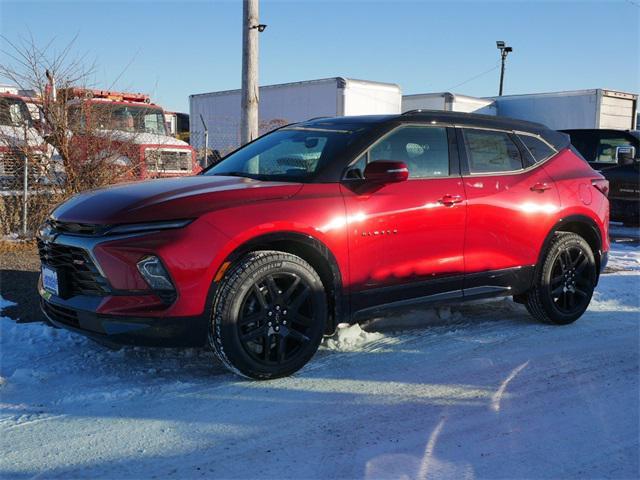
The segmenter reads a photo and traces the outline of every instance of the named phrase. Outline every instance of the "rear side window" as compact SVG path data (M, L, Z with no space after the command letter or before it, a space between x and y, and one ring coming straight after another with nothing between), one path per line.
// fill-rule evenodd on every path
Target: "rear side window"
M518 135L519 139L521 140L533 157L536 163L540 162L552 156L555 152L550 146L543 141L536 137L528 135Z
M469 164L470 173L485 173L506 172L518 170L522 169L522 160L520 152L508 133L502 132L467 129L463 129L465 143Z

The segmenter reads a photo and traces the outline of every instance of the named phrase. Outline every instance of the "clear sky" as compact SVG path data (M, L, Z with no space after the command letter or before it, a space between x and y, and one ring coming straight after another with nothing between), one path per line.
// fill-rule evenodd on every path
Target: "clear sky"
M634 92L640 91L640 0L580 1L448 1L260 1L260 21L269 27L260 36L260 85L338 76L397 83L405 93L448 91L478 96L496 95L499 74L497 67L499 58L495 40L504 40L515 49L508 59L504 94L604 87ZM75 49L96 61L95 87L105 88L115 83L114 88L146 92L167 109L188 111L188 94L239 88L241 73L241 1L98 1L70 2L58 1L0 1L0 28L2 36L12 41L31 34L41 45L53 40L54 48L61 48L78 33ZM7 62L7 57L0 54L0 61Z

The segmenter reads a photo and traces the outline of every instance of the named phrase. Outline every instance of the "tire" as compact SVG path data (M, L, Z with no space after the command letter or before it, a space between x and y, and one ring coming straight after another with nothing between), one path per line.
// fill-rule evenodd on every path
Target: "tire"
M577 234L561 232L555 235L535 273L534 284L524 299L525 306L530 314L541 322L559 325L570 324L579 318L587 309L593 294L597 279L597 272L594 254L586 240Z
M327 319L327 303L324 286L318 274L306 261L294 255L276 251L254 251L234 263L217 288L209 330L209 343L218 357L228 369L244 377L259 380L271 379L290 375L305 365L316 352L323 336Z

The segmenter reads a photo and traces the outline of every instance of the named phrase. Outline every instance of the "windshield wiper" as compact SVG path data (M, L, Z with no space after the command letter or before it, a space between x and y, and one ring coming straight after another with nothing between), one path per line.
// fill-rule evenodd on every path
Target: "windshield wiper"
M254 178L250 174L246 172L236 171L231 171L229 172L224 172L214 173L211 175L216 176L230 176L237 177Z

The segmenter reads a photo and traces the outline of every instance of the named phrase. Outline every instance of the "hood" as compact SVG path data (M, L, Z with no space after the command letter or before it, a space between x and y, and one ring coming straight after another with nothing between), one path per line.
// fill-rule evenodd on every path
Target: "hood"
M237 177L211 176L199 176L182 177L135 182L89 191L75 196L58 206L52 213L52 217L57 221L108 225L194 218L213 210L245 203L290 197L298 192L302 185L293 183L267 182Z
M139 145L151 145L174 146L188 147L190 145L183 141L167 135L162 135L145 132L130 132L118 130L98 130L95 134L106 137L112 140L133 143Z
M26 146L31 147L40 147L45 144L45 142L36 129L31 127L26 129L26 136L23 128L19 126L5 125L0 125L0 147L22 147Z

